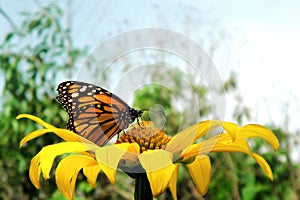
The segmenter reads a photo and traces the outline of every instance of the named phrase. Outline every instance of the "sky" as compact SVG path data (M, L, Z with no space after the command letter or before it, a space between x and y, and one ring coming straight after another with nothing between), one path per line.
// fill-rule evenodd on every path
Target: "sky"
M92 1L67 0L58 2L64 10L72 17L63 19L71 24L73 41L75 46L82 47L87 45L92 49L107 38L124 31L128 31L140 28L160 28L172 30L187 36L200 44L212 59L217 69L224 80L233 72L236 73L239 92L243 100L243 105L249 107L253 116L252 121L260 124L272 123L295 132L299 130L300 108L299 104L300 92L298 88L300 81L297 69L300 65L300 11L300 1L294 0L283 1L279 0L254 0L250 1L228 0L224 1L218 0L202 0L194 1L190 0L182 1L176 0L154 1L122 0L102 1L90 0ZM16 14L23 10L37 9L38 5L50 1L27 1L17 0L13 1L1 0L0 5L16 23L20 22L20 16ZM4 33L12 27L0 15L0 38L3 38ZM230 120L232 105L232 97L227 96L226 119ZM212 44L218 47L216 51L211 50Z

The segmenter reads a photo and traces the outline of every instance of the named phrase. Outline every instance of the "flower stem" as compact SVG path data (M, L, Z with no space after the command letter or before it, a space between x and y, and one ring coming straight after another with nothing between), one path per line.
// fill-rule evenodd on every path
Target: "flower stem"
M145 173L141 173L135 177L135 186L134 199L137 200L153 200L152 192L151 189L150 184L148 180L147 175Z

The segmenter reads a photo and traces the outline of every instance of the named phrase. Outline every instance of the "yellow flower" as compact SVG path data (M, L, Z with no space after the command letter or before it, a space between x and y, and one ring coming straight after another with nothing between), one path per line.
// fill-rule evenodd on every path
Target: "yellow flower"
M35 187L40 188L40 174L43 174L44 179L49 179L49 173L56 156L68 153L73 153L73 154L61 160L56 169L56 182L60 191L69 199L73 199L76 179L79 171L82 169L84 174L91 185L95 187L95 183L99 172L103 171L111 183L114 184L116 180L116 171L118 167L131 176L146 173L151 189L153 197L159 196L169 187L174 199L177 199L176 194L176 187L179 163L185 164L189 171L198 191L202 196L206 193L210 182L211 164L207 154L211 152L240 152L248 154L253 157L263 170L272 181L273 177L270 167L263 157L251 151L247 141L248 138L258 137L267 141L275 149L279 149L279 143L277 138L271 131L264 127L256 124L251 124L241 127L233 123L218 121L204 121L191 126L171 138L165 135L163 131L155 129L151 123L143 122L141 126L133 125L117 140L116 144L100 147L87 140L79 135L65 129L60 129L48 124L40 119L32 115L22 114L16 118L28 118L33 120L45 127L45 129L41 129L33 132L24 137L20 143L20 147L30 140L49 132L53 132L66 141L44 147L31 161L30 170L30 178ZM200 142L198 141L208 132L218 127L222 127L224 131L220 134Z

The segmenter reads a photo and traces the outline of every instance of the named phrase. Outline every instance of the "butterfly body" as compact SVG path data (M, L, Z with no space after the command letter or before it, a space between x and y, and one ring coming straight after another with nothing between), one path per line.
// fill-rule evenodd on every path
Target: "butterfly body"
M79 134L89 140L101 146L105 145L110 139L121 131L125 129L138 118L142 116L143 111L137 110L129 106L121 99L110 92L100 87L87 83L76 81L67 81L60 84L57 89L58 93L57 99L63 106L69 115L69 119L67 125L67 129Z

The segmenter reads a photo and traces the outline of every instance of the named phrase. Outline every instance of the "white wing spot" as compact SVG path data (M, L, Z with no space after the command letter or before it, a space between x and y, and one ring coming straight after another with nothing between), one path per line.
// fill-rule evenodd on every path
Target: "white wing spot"
M75 93L74 93L71 95L74 99L74 97L78 97L79 95L79 93L77 92Z
M78 91L83 92L87 89L87 86L84 86Z

